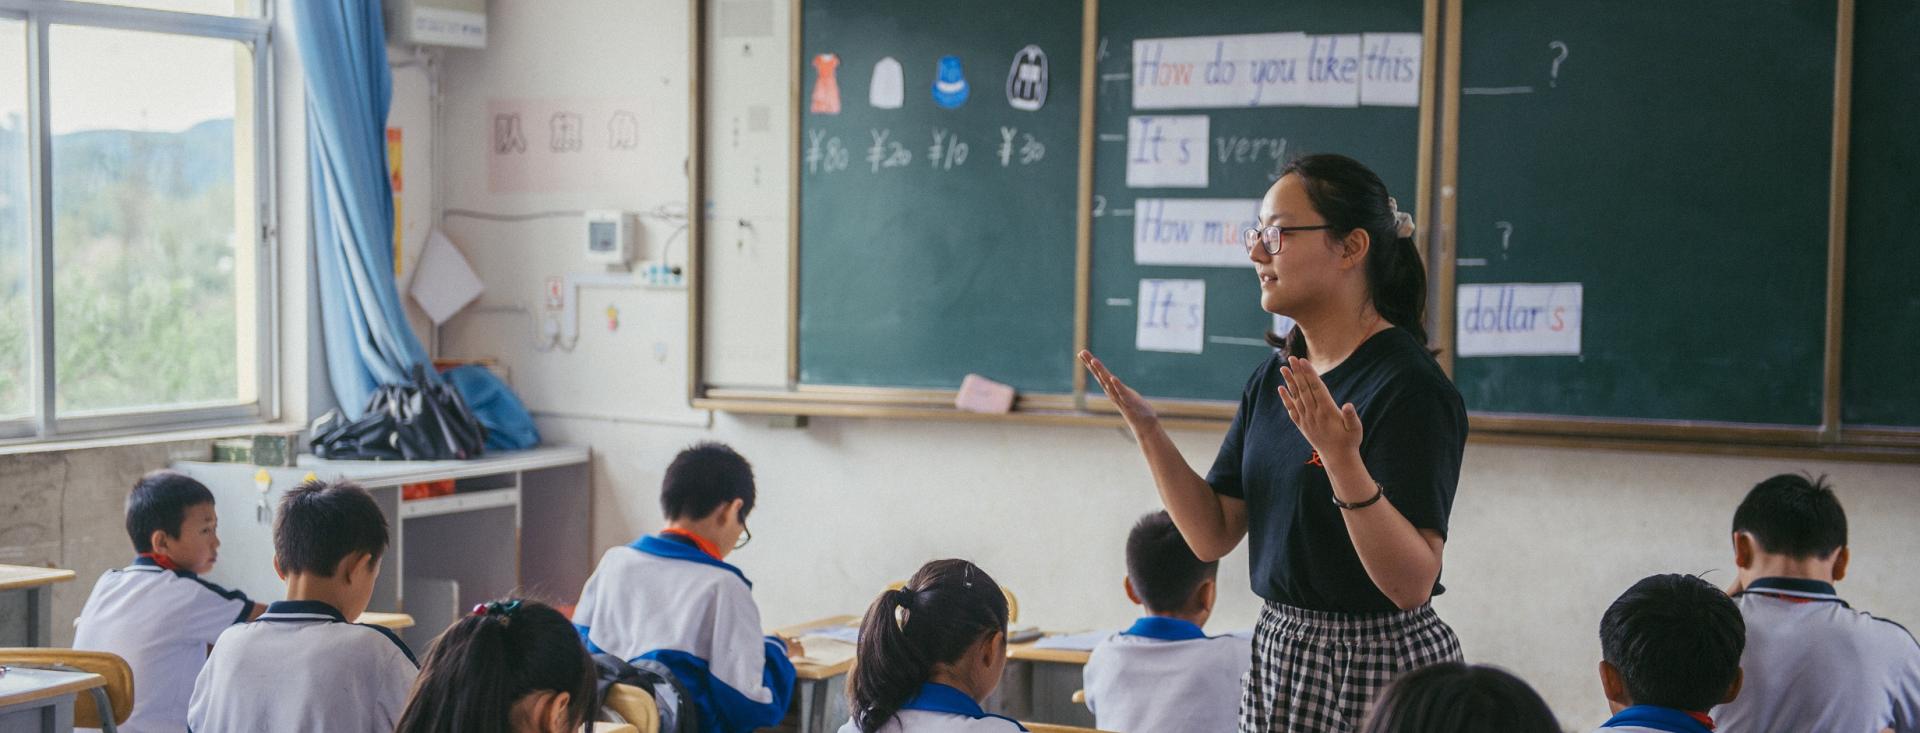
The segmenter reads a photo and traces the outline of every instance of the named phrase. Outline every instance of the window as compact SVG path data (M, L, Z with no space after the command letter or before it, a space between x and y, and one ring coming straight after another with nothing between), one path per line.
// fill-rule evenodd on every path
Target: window
M270 130L264 127L267 21L255 17L211 18L205 14L247 12L252 0L131 0L113 5L31 0L0 0L0 294L0 438L23 438L266 418L272 384L270 339L264 329L272 293L267 231Z

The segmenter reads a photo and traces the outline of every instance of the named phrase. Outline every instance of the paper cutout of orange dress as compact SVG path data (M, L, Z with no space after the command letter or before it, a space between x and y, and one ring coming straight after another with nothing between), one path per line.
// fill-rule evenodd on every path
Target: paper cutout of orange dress
M817 55L813 58L812 63L816 70L816 79L811 98L811 113L834 115L841 111L841 96L835 73L840 62L838 55L829 53Z

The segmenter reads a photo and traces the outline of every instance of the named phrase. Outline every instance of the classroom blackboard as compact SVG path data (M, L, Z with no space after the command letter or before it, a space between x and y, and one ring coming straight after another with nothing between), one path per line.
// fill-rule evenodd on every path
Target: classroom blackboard
M1920 140L1915 134L1920 116L1920 69L1914 39L1920 37L1920 6L1904 0L1860 0L1856 6L1848 196L1846 286L1843 323L1842 420L1850 425L1920 427L1920 383L1910 373L1920 356L1920 229L1915 226L1915 212L1920 212Z
M1421 0L1283 2L1238 0L1208 3L1205 11L1159 0L1102 0L1100 4L1089 347L1117 374L1148 397L1236 401L1253 369L1272 352L1262 338L1275 324L1259 304L1259 288L1240 239L1240 230L1253 222L1258 202L1287 161L1308 153L1335 152L1355 157L1375 170L1408 211L1415 210L1419 161ZM1206 160L1204 179L1180 164L1178 147L1171 140L1197 141L1204 150L1185 150ZM1396 65L1384 66L1374 45L1356 54L1365 34L1392 43ZM1343 84L1397 75L1398 85ZM1358 66L1327 70L1330 61L1355 57ZM1380 89L1400 92L1399 99L1381 99ZM1174 159L1172 165L1158 166L1155 156ZM1143 333L1163 337L1142 345ZM1204 118L1205 134L1190 128Z
M1623 418L1811 426L1820 423L1836 20L1834 0L1672 0L1596 3L1579 0L1469 0L1462 5L1457 224L1455 378L1471 411L1583 418ZM1568 328L1578 312L1578 341L1539 339L1500 344L1501 329L1522 329L1521 319L1559 317ZM1512 351L1562 352L1570 342L1579 352L1512 355ZM1580 293L1577 309L1565 308L1574 284Z
M967 373L979 373L1027 392L1064 393L1072 390L1083 5L1072 0L806 0L802 5L799 114L798 377L803 384L954 389Z

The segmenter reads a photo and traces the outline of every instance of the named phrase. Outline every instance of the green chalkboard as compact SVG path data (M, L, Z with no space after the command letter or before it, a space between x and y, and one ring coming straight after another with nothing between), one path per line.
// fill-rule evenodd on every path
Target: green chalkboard
M1273 326L1272 316L1259 307L1259 289L1237 231L1254 220L1256 205L1287 160L1309 153L1334 152L1353 156L1373 168L1410 212L1414 207L1419 159L1418 66L1403 63L1417 60L1423 13L1421 0L1219 0L1198 11L1190 5L1153 0L1102 0L1099 7L1099 47L1089 345L1115 373L1149 397L1230 401L1238 398L1251 371L1272 352L1261 339ZM1362 34L1414 34L1398 37L1400 87L1416 96L1393 103L1289 99L1324 69L1315 59L1346 55ZM1129 167L1154 168L1153 155L1174 156L1181 152L1165 143L1153 149L1160 118L1206 117L1205 151L1207 170L1203 185L1191 185L1199 179L1130 178ZM1204 282L1199 338L1138 348L1140 329L1196 317L1194 308L1168 308L1168 281ZM1171 254L1178 242L1227 238L1213 256L1186 260L1136 249L1137 237ZM1307 33L1304 63L1289 69L1277 63L1301 44L1272 35ZM1380 79L1380 68L1362 57L1356 74ZM1207 211L1245 211L1237 223ZM1201 63L1187 69L1173 63L1195 57L1196 43ZM1215 207L1195 200L1242 201ZM1231 36L1262 36L1241 42Z
M1072 0L806 0L802 5L799 228L799 378L803 384L954 389L972 371L1030 392L1067 393L1072 385L1078 155L1083 6ZM936 102L936 78L945 58L957 59L966 90L964 102L952 108ZM1028 46L1044 52L1046 93L1037 110L1030 90L1040 76L1030 54L1019 91L1008 86ZM829 54L838 61L823 80L821 58ZM948 103L958 98L959 84L946 84Z
M1470 410L1577 418L1619 418L1808 426L1820 422L1836 13L1835 0L1644 0L1598 3L1581 0L1467 0L1463 5L1456 273L1462 288L1458 314L1472 315L1474 302L1496 304L1498 291L1470 289L1494 284L1582 284L1582 329L1578 355L1477 356L1458 348L1454 375ZM1455 342L1463 347L1475 336L1462 328Z
M1915 134L1920 116L1920 49L1913 42L1920 34L1920 7L1906 0L1860 0L1856 6L1848 195L1846 289L1843 330L1842 420L1851 425L1920 427L1920 382L1910 373L1920 356L1920 231L1915 224L1915 212L1920 210L1920 140Z

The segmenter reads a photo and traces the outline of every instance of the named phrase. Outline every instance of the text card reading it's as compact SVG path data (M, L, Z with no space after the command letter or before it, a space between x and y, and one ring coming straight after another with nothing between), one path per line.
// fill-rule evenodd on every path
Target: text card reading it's
M1208 185L1209 163L1209 118L1204 115L1189 116L1133 116L1129 118L1126 182L1130 188L1204 188Z
M1456 354L1462 357L1533 355L1579 355L1581 351L1581 332L1583 285L1579 283L1552 284L1475 284L1458 286Z
M1137 265L1162 265L1228 267L1249 267L1250 263L1244 241L1244 231L1255 224L1259 202L1255 199L1139 199L1134 206L1134 258Z
M1142 279L1138 285L1136 350L1199 354L1203 351L1205 319L1205 280Z

